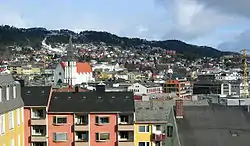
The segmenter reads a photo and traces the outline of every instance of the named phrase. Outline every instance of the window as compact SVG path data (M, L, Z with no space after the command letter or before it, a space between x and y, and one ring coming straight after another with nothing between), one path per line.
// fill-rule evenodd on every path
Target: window
M66 124L67 122L67 117L58 117L54 116L53 119L53 123L56 124Z
M3 134L5 134L5 115L0 115L0 135Z
M108 133L96 133L96 141L106 141L110 140L110 134Z
M161 131L161 125L156 125L156 129L157 131Z
M17 109L17 124L19 127L20 124L20 120L21 122L20 117L20 109Z
M76 120L75 118L76 122L76 124L82 125L87 124L88 124L88 116L76 116Z
M2 102L3 101L2 96L2 87L0 87L0 102Z
M18 137L18 146L21 146L21 139L19 134Z
M14 127L14 116L13 111L10 111L8 114L8 119L9 129L13 129Z
M10 144L10 146L14 146L14 139L12 137Z
M149 132L149 126L139 126L139 132Z
M173 133L173 126L167 126L167 137L172 137Z
M9 86L7 86L6 89L6 100L9 100Z
M100 117L96 116L95 119L96 124L108 124L109 122L109 117Z
M67 133L53 133L53 141L58 141L56 142L60 141L59 142L67 141Z
M24 124L24 110L22 106L21 111L22 124L23 122Z
M149 146L149 142L139 142L138 146Z
M16 92L17 94L16 89L16 85L14 85L13 88L13 97L15 100L16 96Z

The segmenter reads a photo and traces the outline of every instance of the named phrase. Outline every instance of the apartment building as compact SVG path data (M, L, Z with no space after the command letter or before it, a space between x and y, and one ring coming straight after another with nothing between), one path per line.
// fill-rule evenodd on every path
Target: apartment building
M24 125L25 141L24 139L25 146L48 146L48 117L46 113L47 109L47 106L52 93L52 88L49 86L34 86L30 87L22 87L22 97L24 104Z
M181 78L183 79L175 79L167 80L166 83L166 93L170 93L177 92L175 93L179 96L178 97L185 99L190 99L193 93L192 85L189 80L188 82L186 78Z
M24 128L23 107L23 103L21 97L21 88L19 83L14 81L13 77L10 75L0 75L0 146L25 146L23 141L24 137Z
M163 101L152 100L148 101L135 101L135 112L136 116L135 127L135 136L136 138L134 142L134 146L161 146L168 145L167 140L167 135L169 130L168 130L171 125L167 120L170 111L172 107L172 102L170 101Z
M135 110L134 107L133 92L102 92L96 91L98 92L54 92L51 98L48 109L48 142L49 146L58 146L56 145L65 146L90 146L134 146L134 115Z

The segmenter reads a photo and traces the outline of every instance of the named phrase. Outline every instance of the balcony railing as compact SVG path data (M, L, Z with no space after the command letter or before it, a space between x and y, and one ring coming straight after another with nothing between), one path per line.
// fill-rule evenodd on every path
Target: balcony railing
M32 135L31 138L31 142L46 142L47 138L45 134L43 135Z
M134 125L132 124L118 124L118 129L117 127L118 131L134 131Z
M134 144L133 140L129 141L120 141L118 142L118 146L134 146Z
M75 144L75 146L89 146L89 142L85 141L76 141Z
M31 125L46 125L46 119L44 118L32 118L30 122Z

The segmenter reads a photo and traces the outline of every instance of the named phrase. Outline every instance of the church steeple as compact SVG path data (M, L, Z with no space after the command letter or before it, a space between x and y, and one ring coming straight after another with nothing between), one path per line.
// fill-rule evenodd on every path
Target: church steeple
M74 54L74 47L72 41L72 35L70 35L69 39L69 43L66 49L67 53L67 61L71 61L75 59Z

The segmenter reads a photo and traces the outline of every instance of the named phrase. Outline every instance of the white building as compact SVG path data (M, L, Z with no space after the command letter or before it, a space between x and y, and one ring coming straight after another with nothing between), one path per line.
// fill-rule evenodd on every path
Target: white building
M54 82L55 84L62 83L67 83L74 86L74 85L78 84L91 82L94 81L93 75L92 73L92 69L89 63L84 62L69 61L71 62L62 62L58 64L55 70L54 77Z
M224 73L216 74L215 77L216 80L225 81L229 81L238 80L242 78L240 74L236 72L232 72L234 73Z
M114 65L105 63L101 63L103 64L96 64L92 65L92 67L93 71L98 70L103 71L101 72L107 71L105 72L118 71L122 71L123 69L123 67L122 69L118 63Z
M135 83L128 87L128 91L130 91L134 92L135 95L143 95L155 93L162 93L163 88L161 88L163 87L159 85L154 83Z

